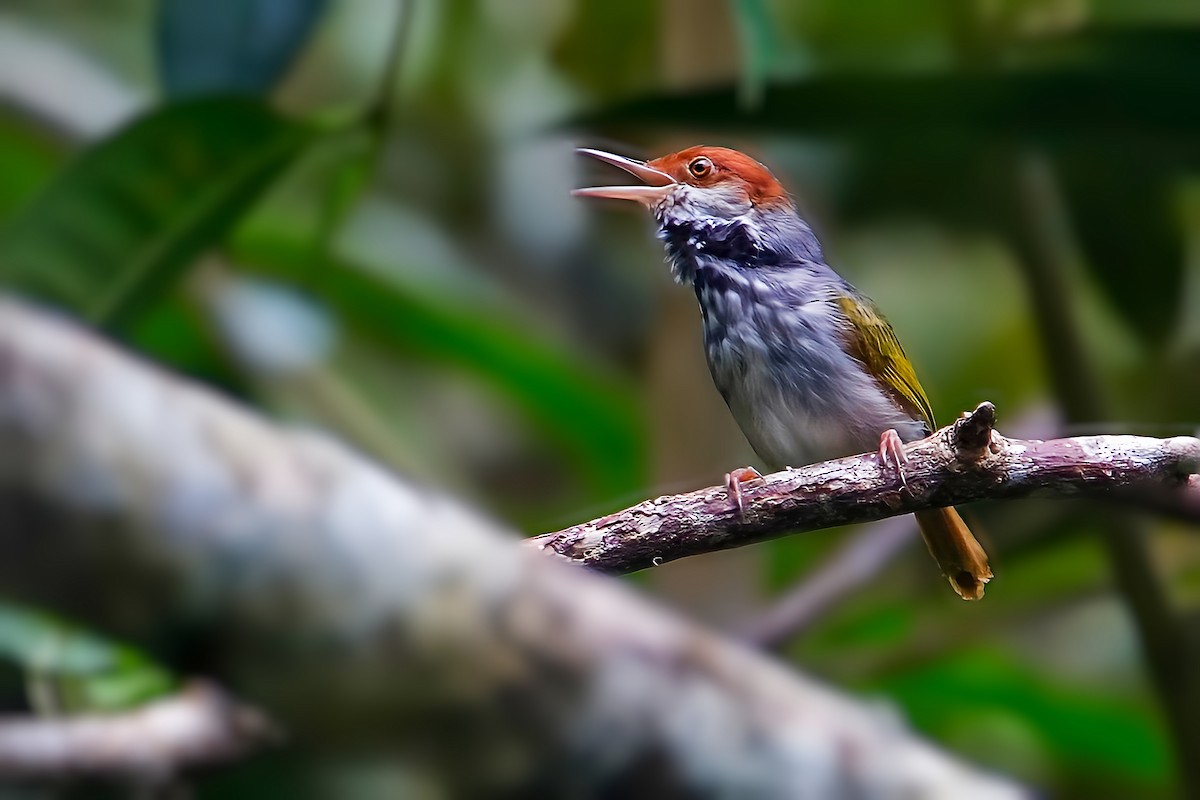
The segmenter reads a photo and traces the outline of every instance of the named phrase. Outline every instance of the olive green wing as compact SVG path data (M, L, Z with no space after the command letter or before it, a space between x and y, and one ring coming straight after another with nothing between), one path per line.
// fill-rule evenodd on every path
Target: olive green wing
M871 301L861 296L844 295L837 298L836 302L847 323L843 330L850 354L863 363L879 381L902 409L925 422L931 432L934 428L934 416L928 400L905 353L891 326Z

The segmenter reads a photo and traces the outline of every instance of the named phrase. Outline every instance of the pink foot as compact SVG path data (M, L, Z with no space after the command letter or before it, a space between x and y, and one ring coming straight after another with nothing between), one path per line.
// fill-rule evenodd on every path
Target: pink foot
M724 482L728 497L737 510L739 518L744 516L745 506L741 483L762 479L762 475L752 467L742 467L734 470L724 476Z
M894 469L903 487L907 486L906 478L904 473L903 464L907 463L908 459L903 449L903 443L895 429L887 429L881 434L878 454L882 467Z

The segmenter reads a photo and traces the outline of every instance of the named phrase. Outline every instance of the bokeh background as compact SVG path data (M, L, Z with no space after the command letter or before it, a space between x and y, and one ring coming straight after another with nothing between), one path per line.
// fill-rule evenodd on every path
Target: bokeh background
M570 199L570 188L618 179L571 152L580 143L645 157L699 142L743 148L774 168L823 239L830 262L888 314L943 422L985 399L997 404L1005 434L1047 437L1062 432L1194 433L1200 420L1200 183L1200 5L1164 0L479 0L323 2L319 0L0 0L0 285L64 309L153 360L294 423L329 430L404 475L464 498L526 534L557 529L657 494L714 484L729 468L755 462L706 374L693 295L671 283L650 223L638 209ZM809 534L663 566L630 579L681 612L777 652L809 673L898 709L922 733L961 755L1063 797L1172 797L1200 793L1200 549L1185 526L1062 501L970 507L998 576L980 605L954 598L906 521ZM141 653L28 607L0 606L0 707L43 711L125 707L170 689L176 677ZM201 781L199 795L404 790L404 777L376 763L289 762L285 755Z

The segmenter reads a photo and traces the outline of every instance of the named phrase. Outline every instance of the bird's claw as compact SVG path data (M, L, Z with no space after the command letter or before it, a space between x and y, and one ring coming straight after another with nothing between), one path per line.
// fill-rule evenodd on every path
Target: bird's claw
M907 488L907 482L903 466L909 460L903 448L903 443L895 429L887 429L881 434L878 453L882 467L894 469L900 481L902 487Z
M745 511L745 502L742 487L743 483L762 479L762 475L752 467L742 467L725 474L724 483L728 498L736 509L739 518L744 517Z

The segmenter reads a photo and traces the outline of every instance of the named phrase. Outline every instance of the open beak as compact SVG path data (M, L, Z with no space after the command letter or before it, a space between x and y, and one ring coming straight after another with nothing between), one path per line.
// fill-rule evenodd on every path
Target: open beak
M677 183L670 175L648 166L643 162L598 150L587 148L578 148L577 152L597 159L620 168L642 180L646 185L594 187L576 189L571 192L573 196L619 199L637 201L649 206L661 200L673 191Z

